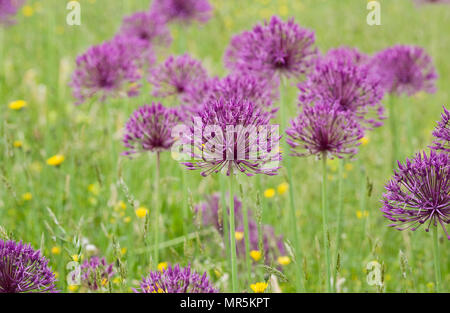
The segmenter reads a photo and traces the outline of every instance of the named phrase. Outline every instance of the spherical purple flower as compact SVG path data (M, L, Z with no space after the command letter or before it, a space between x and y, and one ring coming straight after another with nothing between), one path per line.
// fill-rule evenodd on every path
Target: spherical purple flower
M182 269L178 263L174 266L169 266L161 271L150 271L149 275L143 278L139 289L133 291L137 293L217 293L218 291L210 282L205 272L202 276L195 271L191 270L190 264Z
M416 3L424 5L425 4L450 4L450 0L415 0Z
M123 142L125 146L128 150L124 152L124 155L128 155L147 151L152 152L158 152L170 149L172 146L175 140L172 136L172 128L182 121L182 117L177 109L164 107L161 103L153 103L150 105L145 105L134 111L125 127L125 132Z
M386 49L378 53L374 56L371 64L374 74L378 76L380 80L387 92L399 95L404 94L411 96L421 91L432 93L436 92L436 81L438 76L431 58L422 47L402 45L397 45Z
M444 112L442 113L442 117L441 121L438 122L438 125L433 132L433 137L434 135L435 139L431 148L435 150L442 150L446 152L450 152L450 113L444 106Z
M325 60L339 60L343 62L360 66L366 65L370 60L369 56L359 51L357 48L353 47L342 46L340 47L329 50L325 56L324 55Z
M101 286L106 286L111 277L114 275L113 264L108 264L104 258L100 258L96 256L92 256L89 260L85 260L81 266L81 280L84 286L89 289L93 291L98 290Z
M260 25L255 26L252 31L246 31L238 35L233 37L225 55L225 63L226 67L235 72L243 73L251 73L252 75L261 76L271 79L275 77L281 76L298 78L308 73L313 64L317 54L317 50L314 45L315 41L315 37L312 31L302 28L291 19L287 22L282 21L279 17L274 16L270 21Z
M341 110L338 104L332 104L323 102L319 102L312 106L305 106L297 118L291 121L291 127L286 130L286 134L288 135L287 142L292 148L292 156L301 156L316 155L320 158L324 154L328 157L335 156L342 159L346 154L351 157L357 153L360 140L363 136L364 132L359 124L350 112Z
M151 70L148 80L154 86L153 95L157 97L177 96L182 105L187 105L195 107L201 105L208 93L209 83L209 78L207 72L198 60L194 59L187 54L175 57L171 56L162 64Z
M141 78L140 59L142 51L144 51L144 41L134 38L126 38L122 36L118 36L112 40L90 48L83 54L77 57L76 63L77 67L72 76L72 80L70 84L73 89L73 95L78 100L77 104L83 103L84 101L93 97L97 97L101 102L110 97L136 96L140 87L138 82Z
M17 13L18 9L22 6L25 1L26 0L0 0L0 24L6 25L10 25L15 23L14 17Z
M154 0L151 8L151 12L162 17L166 22L177 21L184 23L189 23L193 21L197 21L201 23L205 23L210 19L211 15L212 8L208 0Z
M159 46L167 47L171 44L172 40L168 27L162 17L152 12L138 12L124 18L119 33L124 36L137 38L146 42L148 47Z
M278 127L269 125L270 113L264 112L249 101L234 98L229 100L220 99L208 101L203 110L195 116L187 137L182 140L188 143L193 143L194 148L191 154L193 161L184 163L189 170L202 170L201 175L206 176L213 173L224 172L227 176L241 172L249 176L256 174L276 175L279 168L278 163L282 157L278 149L280 137L278 133Z
M387 192L383 195L383 206L381 209L385 217L394 222L390 226L400 230L410 229L414 231L423 224L427 224L426 231L428 232L430 227L440 225L450 241L450 237L446 228L450 221L450 159L448 153L438 153L431 151L429 157L425 152L419 153L412 159L407 159L405 165L398 162L399 168L389 182L385 187Z
M29 245L12 241L4 241L0 239L0 293L15 293L36 292L40 293L47 292L56 292L55 285L55 276L48 264L48 260L40 254L40 250L36 251Z
M278 83L269 80L256 77L252 75L232 74L220 79L212 80L209 97L211 99L229 99L236 98L251 101L257 106L264 110L275 112L276 110L273 106L273 104L277 99L279 95L278 92Z
M369 129L375 127L381 126L384 118L384 108L381 102L384 95L383 89L381 85L374 75L372 75L367 66L358 65L354 63L355 58L355 54L341 51L334 51L317 62L314 70L308 77L306 81L298 84L300 106L316 101L337 102L339 110L352 113L359 122Z

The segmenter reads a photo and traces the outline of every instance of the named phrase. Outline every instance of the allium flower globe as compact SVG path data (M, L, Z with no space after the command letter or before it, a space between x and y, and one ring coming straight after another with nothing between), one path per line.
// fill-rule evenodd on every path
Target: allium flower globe
M446 228L450 221L450 158L448 153L437 153L432 150L428 156L425 152L419 153L412 159L407 159L405 164L398 163L399 167L392 178L385 187L386 192L383 196L383 206L381 210L386 218L393 222L390 226L400 230L410 229L414 231L424 224L427 225L425 229L428 233L430 227L442 227L448 239L450 240L449 234Z
M102 287L106 286L110 279L114 274L113 264L108 264L105 258L100 258L96 256L92 256L89 260L85 260L81 266L81 279L83 284L90 290L95 291Z
M196 117L188 135L183 141L191 143L193 137L194 150L191 156L193 161L183 163L190 170L202 170L201 175L205 176L223 171L227 176L242 172L249 176L259 174L276 175L279 168L278 163L282 158L278 148L280 138L277 127L269 125L270 113L264 112L251 102L235 98L227 100L221 99L209 101L204 108Z
M431 58L422 47L402 45L395 45L376 54L373 58L371 66L374 74L378 76L380 80L387 92L398 95L405 94L410 96L420 92L434 93L436 90L436 81L438 77Z
M3 25L10 25L15 23L14 17L21 6L24 4L25 0L0 0L0 27L3 23Z
M339 110L351 113L365 128L369 129L381 126L384 115L384 106L380 103L384 95L384 90L375 76L373 76L366 66L359 66L354 63L355 53L350 54L342 51L338 52L332 51L331 55L328 55L318 61L313 72L308 76L307 80L298 84L300 107L309 103L318 101L337 102Z
M270 21L260 25L255 26L252 31L246 31L233 37L225 55L225 64L227 68L234 72L241 73L249 73L256 76L264 77L270 79L277 77L299 78L308 73L312 66L317 55L317 50L314 45L315 41L315 36L312 31L302 28L291 19L287 22L282 21L279 17L273 16Z
M90 48L83 54L77 57L76 64L76 68L72 76L72 80L70 84L73 90L73 95L78 100L77 104L82 103L89 99L96 97L102 102L111 97L114 98L126 96L136 96L139 92L139 85L138 81L141 79L140 62L141 53L144 49L144 42L135 38L126 38L122 36L118 36L112 40Z
M311 106L305 106L300 114L296 118L291 121L291 126L286 130L287 138L287 142L291 147L293 156L304 156L315 155L320 158L324 155L328 158L335 157L342 158L346 156L351 157L357 153L360 140L364 135L364 131L350 112L341 110L338 104L332 104L325 102L321 102Z
M124 155L129 155L144 152L159 152L170 149L175 141L175 138L172 137L172 129L183 120L177 109L164 107L161 103L153 103L150 105L145 105L134 111L126 125L123 141L124 144L127 149L124 153Z
M56 292L55 283L55 276L48 264L48 260L38 251L34 250L29 244L18 243L13 241L4 241L0 239L0 293L22 293L31 292L35 293L52 292Z
M434 135L435 139L433 142L433 146L431 146L432 149L437 150L441 150L446 152L450 152L450 111L448 111L444 106L444 112L442 113L442 117L441 121L438 122L438 125L433 132L433 137Z
M151 271L147 277L144 277L140 284L140 288L133 290L137 293L217 293L218 291L210 282L206 274L201 275L195 271L193 271L189 265L183 268L178 264L174 266L169 266L161 271Z
M350 64L361 66L367 65L370 60L369 56L361 52L355 47L350 47L343 46L329 50L325 56L324 55L325 60L338 60Z
M161 16L166 22L179 21L177 22L188 23L195 21L202 23L206 22L211 18L212 8L208 0L154 0L151 7L151 13Z

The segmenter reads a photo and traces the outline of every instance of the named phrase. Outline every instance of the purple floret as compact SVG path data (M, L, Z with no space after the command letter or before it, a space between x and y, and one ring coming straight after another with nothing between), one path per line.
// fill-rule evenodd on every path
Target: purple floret
M442 116L442 120L438 122L438 126L434 129L433 134L435 138L431 147L432 149L437 150L441 150L446 152L450 152L450 112L444 107L444 111L441 116Z

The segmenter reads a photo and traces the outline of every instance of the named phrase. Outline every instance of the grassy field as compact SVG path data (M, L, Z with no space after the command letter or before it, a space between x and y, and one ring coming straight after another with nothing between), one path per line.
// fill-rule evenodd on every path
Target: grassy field
M136 199L152 216L154 157L144 155L132 161L122 156L121 130L132 111L141 105L155 100L146 91L136 98L75 106L68 83L75 64L75 57L93 45L109 39L116 33L124 15L149 8L149 0L116 1L81 0L82 26L66 26L66 0L30 0L17 17L17 25L0 29L0 206L0 225L15 238L41 248L58 274L58 289L77 293L83 289L68 286L65 278L69 271L65 266L76 254L86 258L86 252L77 246L77 238L86 238L110 262L120 261L125 272L118 273L111 287L113 291L129 292L147 272L157 266L149 258L151 247L145 242L146 232L145 220L137 217L131 199ZM365 0L213 0L214 16L205 26L192 25L187 28L171 27L174 40L169 51L159 51L160 61L170 54L186 52L201 60L211 76L227 74L222 61L224 51L232 35L274 15L286 18L293 16L299 25L315 30L318 48L323 52L342 45L354 46L369 54L398 43L421 45L432 55L439 75L436 93L396 99L400 137L399 156L402 160L427 147L432 140L431 132L440 116L443 105L449 105L450 63L447 56L450 46L450 6L415 6L411 0L381 1L382 26L367 26ZM431 234L421 229L415 232L400 232L387 227L388 223L379 210L383 187L392 174L391 157L391 135L387 124L369 133L367 144L362 145L356 160L346 164L344 186L344 220L340 254L339 290L343 292L378 292L380 287L368 285L366 265L375 260L383 267L384 292L431 292L435 291ZM197 225L192 217L183 221L182 199L184 195L181 179L182 168L168 154L163 153L160 196L163 202L160 230L160 260L170 263L192 264L197 271L207 271L215 285L222 291L230 290L229 268L218 236ZM305 288L309 292L323 292L325 288L324 252L322 248L320 197L321 167L315 159L293 159L294 188L302 250ZM255 211L257 195L262 197L263 222L274 226L275 232L289 238L288 194L263 197L264 191L288 181L283 168L277 177L240 178L249 209ZM188 172L188 194L193 204L203 201L206 196L219 191L218 176L203 178L196 172ZM337 162L329 162L329 221L332 257L336 240ZM239 258L239 290L251 291L249 285L267 278L267 268L254 266L250 282L245 278L244 260ZM449 291L450 267L447 238L441 236L442 291ZM281 292L295 292L294 271L295 263L282 267L287 282L278 277ZM292 118L297 111L297 88L291 87L283 99ZM21 111L9 110L8 102L24 99L29 105ZM57 154L64 155L65 161L58 167L47 165L46 160ZM374 186L367 197L367 181ZM121 209L120 201L127 206Z

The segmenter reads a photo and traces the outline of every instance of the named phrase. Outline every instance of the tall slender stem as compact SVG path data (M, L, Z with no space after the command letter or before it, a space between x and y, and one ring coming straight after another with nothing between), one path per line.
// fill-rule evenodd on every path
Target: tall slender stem
M154 200L155 200L154 205L155 214L154 215L154 258L153 262L157 265L159 262L159 231L160 233L159 224L160 214L159 191L160 169L160 152L156 152L156 170L154 180L154 189L155 193Z
M391 94L389 97L389 114L390 126L392 145L391 164L395 169L396 163L397 158L398 160L398 140L397 127L395 111L395 99L394 95Z
M233 173L230 173L229 182L229 205L230 209L229 220L230 232L231 254L231 264L232 286L232 292L234 293L238 292L237 269L236 248L235 231L234 196L233 191Z
M231 269L231 251L230 247L229 224L229 215L227 211L226 198L226 184L224 180L225 180L223 175L219 175L220 190L221 192L220 202L222 210L222 224L226 254L226 259L228 263L228 265Z
M436 285L436 292L440 292L441 280L440 259L440 255L438 237L438 228L437 226L433 226L433 232L434 250L433 248L434 260L435 277Z
M322 170L323 174L322 179L322 205L323 241L325 251L326 265L326 280L327 292L332 292L331 281L330 255L329 251L328 232L327 207L326 196L327 198L327 188L326 184L327 180L327 167L326 163L327 159L325 152L322 156Z
M289 214L290 218L290 223L294 254L297 263L295 267L296 283L296 291L300 292L304 291L301 271L302 265L301 249L300 242L299 233L297 225L296 207L294 193L294 188L292 176L292 169L291 158L288 153L289 147L286 141L287 140L283 140L283 157L285 164L288 178L289 190L290 212ZM287 126L286 109L287 104L284 100L284 95L286 91L287 85L286 81L284 79L282 82L282 89L280 93L281 126L281 132L285 135L286 124Z
M241 202L242 200L242 209L244 228L245 253L246 264L247 278L247 284L250 283L251 277L251 270L250 249L249 229L248 218L248 212L247 203L244 199L244 195L242 191Z
M342 226L343 206L342 200L343 196L343 175L344 161L345 160L341 159L339 160L338 175L339 175L338 180L338 218L337 225L336 244L334 261L335 263L334 269L333 284L336 284L338 271L337 265L340 246Z

